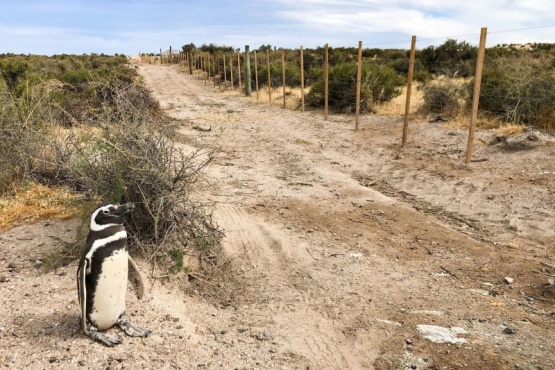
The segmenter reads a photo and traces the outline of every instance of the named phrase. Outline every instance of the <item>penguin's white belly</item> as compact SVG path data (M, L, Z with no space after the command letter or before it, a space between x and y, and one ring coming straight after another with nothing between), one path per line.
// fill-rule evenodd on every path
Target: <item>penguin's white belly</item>
M100 330L106 330L113 326L121 315L125 312L125 301L128 279L128 254L126 250L119 250L103 261L101 274L97 283L92 310L90 316L92 323Z

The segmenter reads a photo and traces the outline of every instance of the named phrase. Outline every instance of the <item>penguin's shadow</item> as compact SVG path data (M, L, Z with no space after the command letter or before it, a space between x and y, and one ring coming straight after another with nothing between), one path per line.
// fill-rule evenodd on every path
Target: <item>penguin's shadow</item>
M79 335L81 331L80 321L80 317L77 313L56 312L43 315L38 315L21 327L22 332L27 330L30 336L36 335L38 337L53 337L66 339L74 337Z

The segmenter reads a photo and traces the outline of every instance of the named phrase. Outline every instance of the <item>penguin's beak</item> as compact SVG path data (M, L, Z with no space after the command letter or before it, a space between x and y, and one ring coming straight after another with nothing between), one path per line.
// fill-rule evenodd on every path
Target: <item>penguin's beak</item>
M135 207L133 203L128 203L121 205L113 212L114 215L121 216L130 213Z

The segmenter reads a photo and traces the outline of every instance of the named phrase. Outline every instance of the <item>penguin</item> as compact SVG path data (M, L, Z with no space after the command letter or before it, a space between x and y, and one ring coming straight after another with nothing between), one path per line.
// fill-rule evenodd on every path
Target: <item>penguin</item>
M152 331L136 326L130 322L125 313L125 301L128 281L130 282L138 298L142 299L144 292L144 284L137 266L128 254L127 245L127 234L123 225L125 215L131 212L135 207L131 202L123 205L112 204L101 206L95 210L91 216L90 229L85 245L82 251L77 273L77 286L81 315L80 322L84 332L94 340L110 347L121 343L122 339L118 334L111 334L104 332L113 326L117 326L129 336L134 337L147 337Z

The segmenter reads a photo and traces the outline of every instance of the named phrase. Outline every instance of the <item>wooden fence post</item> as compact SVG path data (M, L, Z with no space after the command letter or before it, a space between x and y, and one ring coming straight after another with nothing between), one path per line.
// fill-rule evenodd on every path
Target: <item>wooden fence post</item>
M270 53L268 48L266 51L267 61L267 65L268 83L268 87L269 101L270 106L271 104L271 88L272 90L271 81L270 62Z
M225 54L223 54L223 63L224 79L224 90L227 86L227 75Z
M204 80L205 84L207 84L208 78L208 70L207 68L208 58L207 56L203 56L202 58L203 62L203 71L205 72L204 76Z
M475 130L475 126L477 118L481 85L482 72L483 68L485 53L485 48L487 32L487 27L481 28L480 41L474 83L473 96L472 113L471 118L466 156L466 164L471 162Z
M160 47L160 64L164 64L162 62L162 50Z
M251 77L250 56L250 54L249 45L245 45L245 84L246 96L251 96L252 92L252 91L251 84L252 86Z
M239 95L242 95L241 91L242 87L241 78L241 69L240 56L240 52L237 52L237 62L238 60L237 66L238 84L238 89Z
M209 54L207 58L208 63L208 67L207 76L208 81L210 80L211 76L211 57Z
M413 34L411 42L411 48L409 62L409 66L407 83L406 98L405 114L404 119L402 139L402 147L406 144L407 140L408 130L408 124L410 109L410 103L412 83L414 70L415 51L416 41L416 36Z
M220 71L219 72L219 67L218 63L217 54L215 54L214 57L214 73L213 77L214 81L214 89L216 86L216 75L220 75L220 79L221 78Z
M168 62L170 65L173 61L172 54L172 47L170 44L169 51L169 58Z
M355 131L358 131L359 125L360 108L361 92L362 67L362 41L359 41L358 46L358 54L357 69L356 92L356 96L355 119Z
M301 112L304 112L304 60L304 56L303 47L301 44L300 51L300 70L301 90Z
M328 45L326 42L325 47L325 60L324 64L325 84L325 100L324 115L324 119L326 120L328 119L328 115L329 93L329 56Z
M282 59L282 80L283 100L283 108L287 107L286 106L286 96L285 77L285 50L286 49L282 48Z
M191 52L189 52L188 55L189 72L190 75L193 75L193 56Z
M254 51L254 65L255 75L255 79L256 97L258 101L259 99L259 92L258 73L258 68L257 55L257 51Z
M217 59L218 59L216 55L215 57L215 61L216 65L214 77L214 87L216 87L216 74L217 74L219 78L217 80L218 88L221 89L222 73L221 69L220 68L220 64Z
M235 88L234 87L233 70L233 55L231 55L229 59L230 67L230 77L231 89Z

